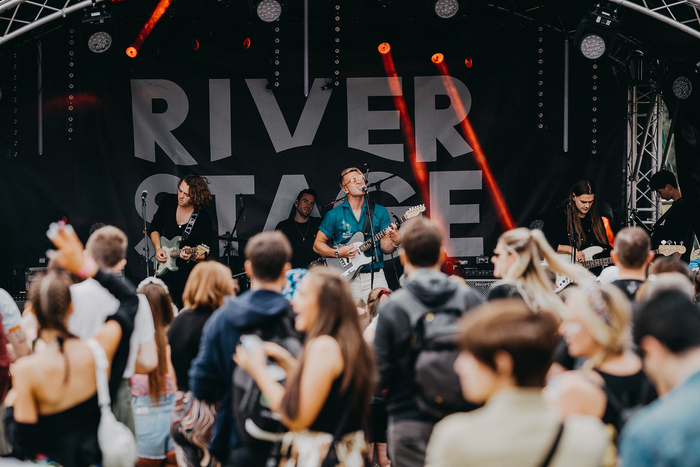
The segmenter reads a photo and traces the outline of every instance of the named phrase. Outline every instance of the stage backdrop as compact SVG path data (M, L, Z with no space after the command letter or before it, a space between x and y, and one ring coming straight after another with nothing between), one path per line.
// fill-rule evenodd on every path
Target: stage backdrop
M572 183L585 176L598 183L600 197L620 213L625 147L626 85L607 61L589 62L571 48L568 84L565 88L565 39L560 34L502 15L489 25L451 26L431 22L424 30L345 27L341 41L335 43L331 29L311 28L309 95L304 97L302 25L289 25L276 32L270 25L252 24L229 41L202 40L199 49L160 22L134 60L123 54L138 25L123 29L111 51L99 56L84 49L82 26L71 21L37 39L9 44L1 51L6 92L0 110L0 130L3 258L2 273L7 285L25 267L40 266L49 245L44 234L49 223L65 217L85 239L90 225L97 222L111 223L127 231L131 244L127 274L136 280L145 274L141 194L146 189L145 221L150 221L164 194L176 192L178 178L193 171L207 177L215 200L209 210L219 236L236 228L235 237L248 238L287 217L296 192L310 185L318 191L316 215L325 215L318 207L339 197L338 175L345 166L369 167L371 183L390 177L370 194L398 217L415 204L427 203L429 213L439 211L445 223L450 255L460 258L490 254L502 229L490 193L459 123L468 117L516 225L525 225L559 203ZM402 123L377 45L390 41L400 91L412 123L412 132ZM412 139L428 171L429 199L422 199L409 162L407 140ZM462 114L448 96L442 77L429 58L437 51L444 54L449 76L466 112ZM218 256L224 250L222 242L211 246ZM324 87L338 77L339 86ZM335 48L339 48L339 64L335 63Z

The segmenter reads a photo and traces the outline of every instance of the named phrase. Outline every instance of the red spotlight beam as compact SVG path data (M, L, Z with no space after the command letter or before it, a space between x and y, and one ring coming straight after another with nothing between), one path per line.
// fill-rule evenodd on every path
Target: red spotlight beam
M127 50L127 55L133 58L137 55L138 51L156 24L170 5L171 0L160 0L149 19L143 27L136 39Z
M382 58L387 77L397 79L389 79L389 85L392 92L395 107L399 111L404 137L409 159L414 177L418 185L418 189L423 202L429 209L430 218L436 222L442 231L446 246L447 251L451 253L452 249L449 240L449 232L444 231L447 224L443 221L439 206L432 206L430 203L430 197L428 175L428 171L424 163L419 160L416 147L414 127L409 115L406 103L398 79L392 56L390 52L390 47L388 43L382 43L378 48Z
M473 150L474 158L484 175L485 180L496 209L500 221L505 230L516 228L512 216L495 179L481 147L475 132L468 118L466 116L460 124L467 140ZM447 68L443 60L438 61L433 58L433 63L435 63L443 78L444 84L456 113L459 115L465 115L467 114L463 104L456 91L453 84L447 79L449 75Z

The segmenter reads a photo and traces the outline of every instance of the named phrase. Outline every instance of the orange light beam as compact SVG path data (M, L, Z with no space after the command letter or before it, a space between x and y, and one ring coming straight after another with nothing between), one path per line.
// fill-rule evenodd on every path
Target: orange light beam
M160 0L149 19L143 27L135 41L133 42L128 50L132 48L137 52L132 55L127 53L132 58L136 56L136 54L150 33L151 31L170 5L171 0Z
M499 219L505 230L516 228L512 216L495 179L473 128L468 118L466 116L460 124L468 142L473 150L474 158L477 164L482 171L493 202L494 202ZM448 78L449 76L446 64L442 61L435 64L442 76L444 84L456 113L459 115L467 115L463 103L459 97L455 88Z

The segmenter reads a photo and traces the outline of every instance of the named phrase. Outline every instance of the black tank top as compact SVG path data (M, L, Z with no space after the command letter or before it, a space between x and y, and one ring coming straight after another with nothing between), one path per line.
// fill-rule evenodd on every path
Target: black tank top
M344 425L339 432L340 436L361 429L364 412L364 408L352 407L355 392L351 384L342 394L340 390L344 373L335 379L332 385L331 390L317 418L309 428L310 430L324 432L334 434L338 431L338 423L340 423L347 409L350 408L350 411L346 418Z
M607 424L611 424L616 427L619 433L627 418L623 412L628 409L646 405L657 398L657 394L654 388L642 370L632 375L619 376L610 374L596 369L595 371L602 377L605 382L604 390L607 398L605 411L601 421Z

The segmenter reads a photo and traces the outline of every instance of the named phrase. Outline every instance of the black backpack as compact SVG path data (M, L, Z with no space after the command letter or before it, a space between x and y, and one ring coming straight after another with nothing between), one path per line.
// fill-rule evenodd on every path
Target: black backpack
M411 358L417 392L416 399L417 404L422 413L433 419L438 420L452 413L472 410L478 406L468 402L463 398L459 379L453 367L459 351L456 344L458 319L467 311L470 290L466 287L459 286L453 295L441 307L429 308L405 288L400 290L391 295L391 301L398 305L409 318L411 326L410 346Z
M272 445L272 441L276 434L286 431L280 421L280 415L273 412L269 409L269 403L267 396L263 395L252 377L244 370L236 366L233 371L232 382L232 394L233 414L238 434L243 443L255 449L263 449ZM293 313L290 308L279 316L266 323L263 327L242 329L240 335L253 334L259 336L262 340L277 343L290 352L293 356L298 356L303 346L301 335L294 328L294 322Z

